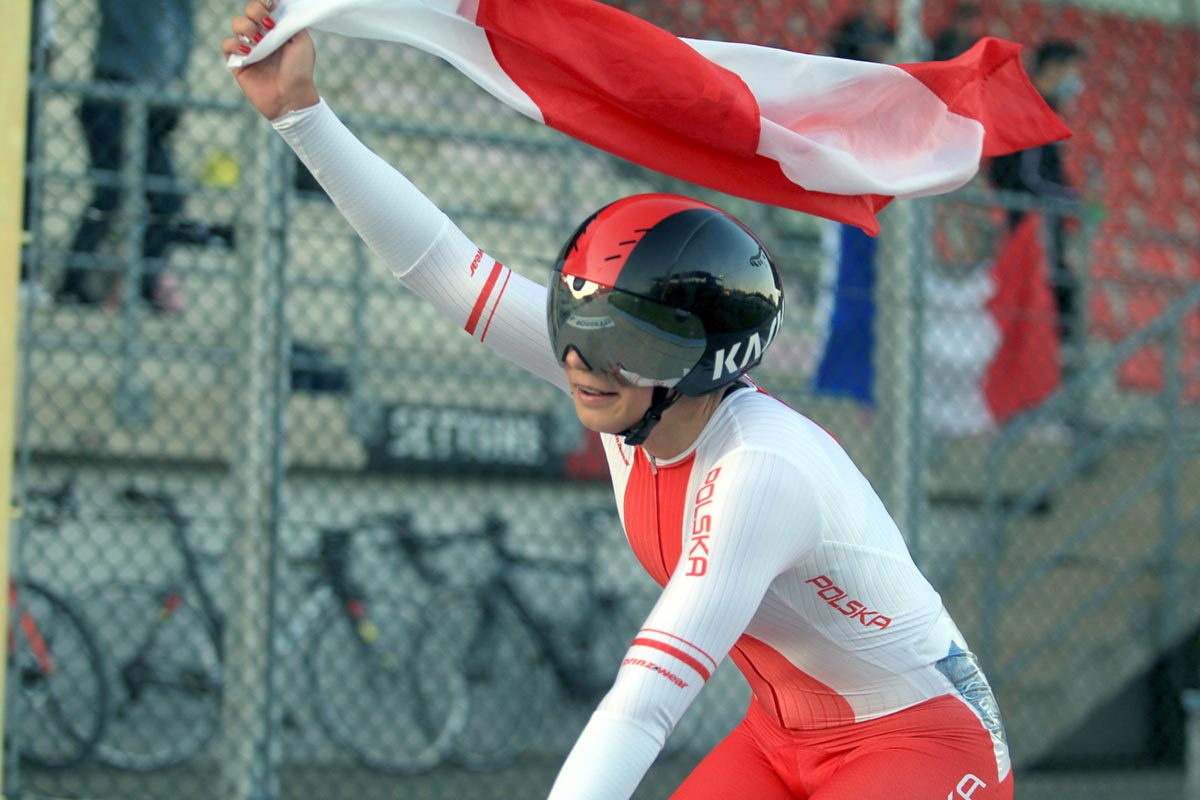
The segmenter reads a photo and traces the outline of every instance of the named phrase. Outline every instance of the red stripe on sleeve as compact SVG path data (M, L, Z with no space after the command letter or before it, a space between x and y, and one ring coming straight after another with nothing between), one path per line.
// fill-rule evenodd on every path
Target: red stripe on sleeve
M474 335L480 319L493 289L503 268L499 262L494 262L492 269L480 293L464 327L469 334Z
M711 673L699 660L679 649L653 639L643 638L638 638L633 641L633 646L644 646L659 650L678 659L693 669L705 683L709 680Z
M654 633L682 642L695 650L712 664L712 669L716 670L716 661L705 651L701 648L682 638L668 632L656 629L642 628L643 632Z
M496 297L496 301L493 305L492 311L489 315L480 338L481 342L486 340L488 330L505 291L512 273L510 269L505 275L504 281Z

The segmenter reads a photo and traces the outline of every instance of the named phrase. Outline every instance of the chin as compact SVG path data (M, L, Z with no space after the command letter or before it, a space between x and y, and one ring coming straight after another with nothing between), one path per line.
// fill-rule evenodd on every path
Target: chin
M628 430L637 420L629 421L615 420L611 415L597 413L589 409L582 409L576 408L577 416L584 428L597 433L610 434L619 434L623 431Z

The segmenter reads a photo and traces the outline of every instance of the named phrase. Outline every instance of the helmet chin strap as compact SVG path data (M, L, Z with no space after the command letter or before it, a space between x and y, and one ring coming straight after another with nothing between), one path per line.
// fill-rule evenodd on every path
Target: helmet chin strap
M670 391L664 387L654 387L651 404L640 421L633 426L619 434L623 437L625 444L632 446L640 446L645 440L653 428L661 419L663 413L681 397L680 393Z

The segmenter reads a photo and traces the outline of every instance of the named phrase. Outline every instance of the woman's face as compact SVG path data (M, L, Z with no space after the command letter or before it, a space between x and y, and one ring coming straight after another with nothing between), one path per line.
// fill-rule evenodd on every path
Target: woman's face
M616 434L629 429L640 421L652 403L653 388L629 386L613 375L589 371L576 350L569 349L563 365L578 418L585 428L601 433Z

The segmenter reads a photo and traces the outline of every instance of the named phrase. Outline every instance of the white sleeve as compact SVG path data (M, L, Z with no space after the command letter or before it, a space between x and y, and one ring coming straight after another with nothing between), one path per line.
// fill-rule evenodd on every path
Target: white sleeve
M819 542L821 513L813 483L790 461L772 453L740 451L718 463L722 485L711 503L689 510L685 528L693 533L684 543L680 560L662 595L624 659L613 687L598 707L559 773L549 800L628 800L674 727L749 624L773 580L809 554Z
M565 390L565 376L552 354L545 319L546 288L511 270L485 254L409 180L354 137L323 100L315 106L285 115L271 122L325 190L352 227L403 284L432 303L438 310L504 357Z

